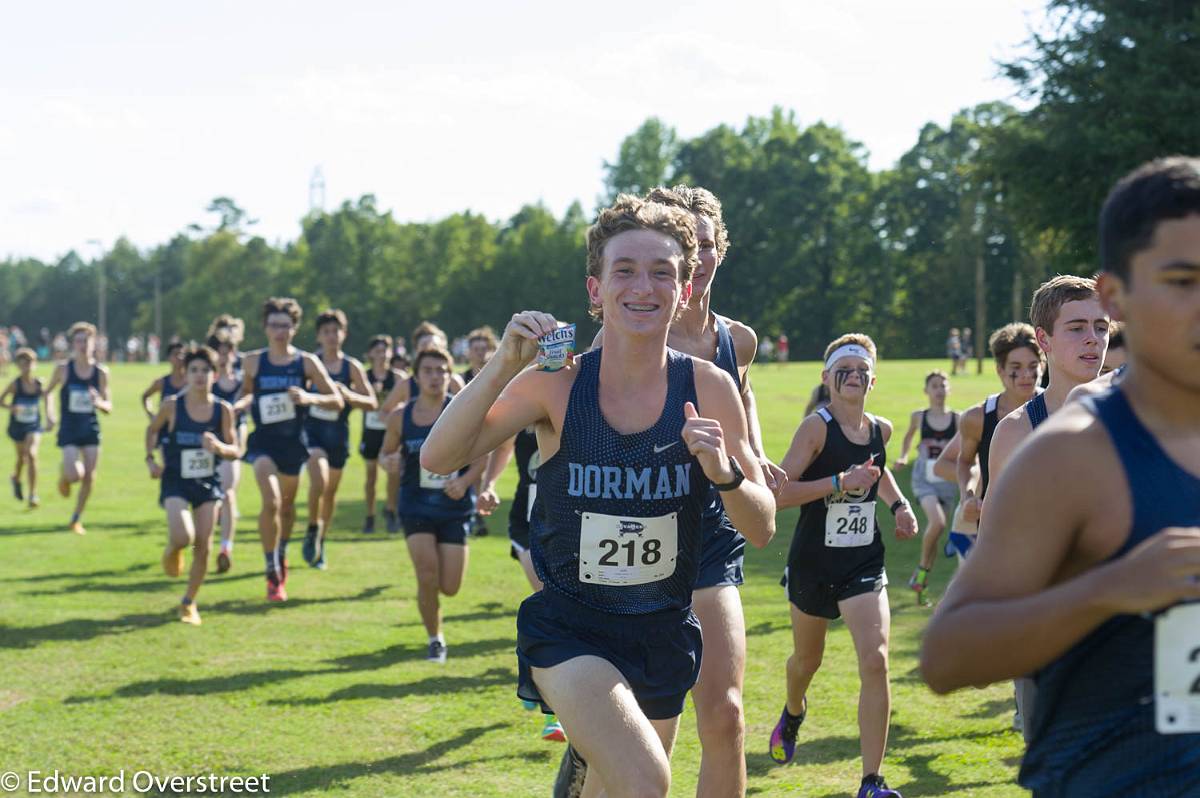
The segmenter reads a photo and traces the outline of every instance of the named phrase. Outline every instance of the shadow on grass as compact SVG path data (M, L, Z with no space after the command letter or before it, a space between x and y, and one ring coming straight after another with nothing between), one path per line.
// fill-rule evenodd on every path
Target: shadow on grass
M506 605L499 602L485 602L479 605L479 609L460 613L443 615L443 623L448 625L461 623L502 619L512 619L514 623L518 607ZM422 624L419 618L410 618L394 624L399 627L410 626L418 626Z
M33 583L85 579L94 579L106 577L120 577L146 570L150 570L153 566L147 563L138 563L123 569L109 569L86 572L65 572L24 576L4 577L0 582L24 582Z
M375 684L369 683L350 685L321 698L281 699L267 701L268 705L313 706L350 700L377 699L393 700L418 695L434 696L445 695L456 695L468 692L479 692L507 685L515 687L517 677L514 669L492 668L483 673L469 676L450 676L442 675L432 676L412 682Z
M95 592L122 593L150 593L179 586L181 579L168 577L133 582L127 581L83 581L60 588L22 591L21 596L53 596L72 593ZM244 572L232 576L211 574L205 578L205 584L209 585L249 579L264 579L261 573Z
M927 771L928 778L939 782L920 782L921 793L932 795L951 794L937 787L952 786L957 789L969 786L986 786L991 783L965 785L945 783L945 775L929 770L929 764L940 755L905 753L916 747L929 744L960 741L981 741L1014 733L1004 727L984 732L969 732L936 736L903 724L894 724L890 727L887 758L902 761L915 771ZM859 760L861 755L860 738L856 736L828 736L798 743L793 762L820 765ZM747 753L748 775L761 776L778 770L781 766L765 754Z
M324 660L331 666L308 669L271 669L219 675L192 679L169 678L129 683L106 695L75 695L64 700L65 704L83 704L116 699L146 697L156 695L206 695L239 692L312 676L351 674L358 672L381 670L403 662L419 662L425 655L425 646L397 644L372 652ZM490 640L474 641L451 647L451 654L458 658L491 654L516 647L513 638L498 638ZM454 689L469 689L481 679L498 679L496 683L515 682L515 677L510 670L492 669L482 675L462 679L462 685ZM421 681L414 684L428 683L428 694L438 694L450 689L444 684L457 683L456 677L438 677ZM364 688L390 688L397 691L410 690L409 694L426 693L425 689L401 683L386 685L363 685ZM278 700L271 703L319 704L331 699L313 699L297 701ZM356 690L359 686L352 686L339 692ZM503 672L505 678L500 680L495 671Z
M311 791L327 792L346 789L347 783L362 777L389 774L409 776L462 769L480 763L517 760L529 762L544 763L550 759L550 751L515 752L496 756L440 761L449 754L467 747L474 748L481 737L489 732L506 728L506 724L496 723L489 726L481 726L465 729L453 738L436 743L425 750L412 752L373 761L314 766L275 774L271 778L272 792L288 795Z
M178 623L173 604L169 609L158 613L129 614L115 618L97 619L75 619L39 626L22 627L0 626L0 649L29 648L46 642L83 641L107 635L116 635ZM367 600L381 594L388 586L381 585L366 588L353 595L312 599L296 598L282 604L270 604L263 602L225 601L207 605L207 612L240 615L259 615L271 612L288 612L307 606Z

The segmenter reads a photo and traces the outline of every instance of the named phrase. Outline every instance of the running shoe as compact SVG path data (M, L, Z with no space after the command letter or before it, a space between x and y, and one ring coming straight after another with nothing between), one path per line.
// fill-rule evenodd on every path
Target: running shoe
M477 515L473 517L472 534L475 537L485 537L489 535L489 530L483 517Z
M284 557L280 556L279 561L279 581L281 586L285 586L288 578L288 565L287 561Z
M231 552L222 548L217 555L217 564L216 573L221 574L228 572L231 568L232 563L231 558Z
M169 544L164 550L162 558L162 563L164 571L168 576L175 577L180 576L183 570L185 562L184 549L173 549Z
M70 524L69 531L74 534L82 536L86 534L86 530L83 526L81 522L75 521Z
M857 798L902 798L901 793L888 787L885 780L877 774L872 774L863 778Z
M568 744L564 752L554 784L552 794L553 798L579 798L582 792L587 773L587 763L574 747Z
M202 624L195 602L185 604L181 603L178 609L179 617L180 621L186 623L197 626Z
M273 582L268 576L267 587L267 602L283 602L287 600L287 594L284 585L280 582Z
M401 528L401 523L398 515L396 511L389 510L385 510L384 514L387 532L390 534L396 534L400 532Z
M546 715L545 725L542 730L541 736L544 741L566 742L567 738L562 726L555 715Z
M303 560L311 566L315 566L318 557L319 540L318 535L319 530L317 525L310 524L307 529L302 549Z
M447 655L447 648L445 644L437 640L429 642L426 661L442 664L446 663Z
M315 569L323 571L327 569L327 563L325 555L325 549L322 541L320 548L320 553L316 561L312 564Z
M778 722L772 733L770 740L769 752L772 759L781 764L787 764L794 756L798 731L807 716L807 697L803 699L802 711L799 715L794 717L790 716L785 705Z
M918 566L913 573L908 581L908 587L919 594L926 590L929 573L928 569Z
M40 506L40 500L37 494L31 494L28 504L31 509L36 508Z
M20 480L16 476L12 476L10 479L14 496L18 501L22 501L24 497Z
M367 516L364 520L362 531L363 534L373 534L375 531L375 516Z

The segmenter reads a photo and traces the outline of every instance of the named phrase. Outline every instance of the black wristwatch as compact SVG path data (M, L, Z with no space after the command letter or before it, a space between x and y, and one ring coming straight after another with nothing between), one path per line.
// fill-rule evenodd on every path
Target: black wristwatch
M734 490L740 486L745 478L745 474L741 469L736 459L729 455L729 465L734 475L731 481L721 484L713 483L712 487L716 490L722 492Z
M893 515L902 507L909 507L908 503L905 499L901 498L892 504L890 509Z

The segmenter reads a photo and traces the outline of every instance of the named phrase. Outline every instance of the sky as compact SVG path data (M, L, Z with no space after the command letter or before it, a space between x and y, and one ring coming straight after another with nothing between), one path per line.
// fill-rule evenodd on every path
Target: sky
M838 125L868 149L872 169L886 169L913 144L926 121L946 125L955 111L987 100L1017 101L995 62L1019 52L1031 29L1044 24L1044 0L864 0L718 3L408 2L225 1L188 3L114 2L9 3L0 30L0 257L58 258L73 249L89 259L124 235L142 249L162 243L192 223L211 223L204 207L216 196L229 196L259 222L250 229L273 243L294 240L309 206L309 183L318 166L324 177L326 210L369 193L400 221L425 221L469 209L499 221L538 200L558 214L576 199L590 212L603 188L604 162L615 160L621 140L654 115L688 138L725 123L740 129L748 117L768 115L774 105L794 110L801 125L821 120Z

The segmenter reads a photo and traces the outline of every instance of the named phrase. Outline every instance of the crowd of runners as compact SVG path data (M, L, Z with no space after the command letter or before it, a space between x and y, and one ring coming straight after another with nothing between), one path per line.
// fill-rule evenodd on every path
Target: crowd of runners
M445 663L449 654L440 607L464 585L471 536L486 533L499 477L514 459L519 479L507 513L511 552L531 587L517 614L517 696L545 713L544 738L566 741L555 795L667 795L671 780L670 756L686 696L693 695L701 753L698 795L745 795L747 780L742 692L748 645L740 595L745 545L768 546L781 508L800 507L783 575L794 648L779 670L780 719L763 745L781 766L794 759L831 620L844 620L858 660L862 798L898 796L883 777L890 713L888 576L877 513L891 514L900 541L921 534L909 495L925 518L918 567L906 583L918 602L927 603L928 577L943 550L960 564L925 633L921 653L923 678L937 692L1010 680L1027 745L1018 780L1038 796L1200 796L1200 161L1174 157L1148 163L1116 184L1100 212L1098 277L1056 275L1033 292L1029 319L1000 326L986 340L997 378L995 393L961 412L951 409L952 381L971 348L968 330L950 337L951 375L936 369L923 378L928 405L911 411L894 465L911 466L911 486L899 484L886 458L894 424L868 410L879 354L869 334L849 331L827 343L821 381L784 452L765 452L750 373L760 341L749 325L714 313L713 280L731 245L717 197L700 187L656 188L643 197L623 195L601 211L587 235L586 289L592 315L603 327L591 344L574 341L575 328L537 310L515 313L499 338L486 326L468 335L470 369L457 374L445 332L429 321L414 330L411 364L398 364L388 335L369 338L365 364L343 351L351 319L341 309L324 310L312 321L320 351L302 352L292 342L306 319L292 298L267 298L260 314L267 348L242 353L243 321L218 316L203 343L168 347L169 372L144 390L145 460L167 518L163 571L189 579L177 611L182 622L201 624L197 599L211 559L218 573L232 569L241 465L247 464L261 499L258 528L266 600L286 601L301 474L309 478L301 559L317 570L335 560L328 544L356 415L366 476L364 534L405 534L431 663ZM15 352L20 374L0 393L15 451L14 496L38 507L39 434L54 431L62 456L57 492L75 502L66 528L80 536L100 463L102 415L114 413L108 371L95 357L96 328L82 321L69 330L70 354L43 384L32 349Z

